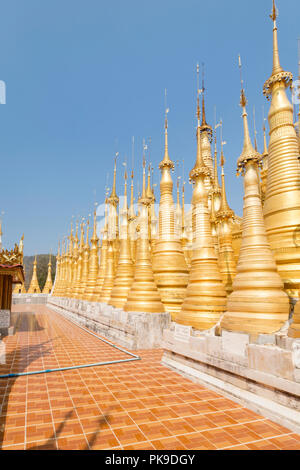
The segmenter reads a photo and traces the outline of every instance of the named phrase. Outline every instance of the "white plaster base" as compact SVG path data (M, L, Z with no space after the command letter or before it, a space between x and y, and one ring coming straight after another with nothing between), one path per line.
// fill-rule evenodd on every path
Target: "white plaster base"
M25 293L27 294L13 294L12 299L12 304L47 304L48 294L29 294Z
M169 313L156 313L128 312L115 308L104 303L92 302L68 298L56 297L48 296L47 306L57 312L79 324L86 327L131 350L142 349L160 348L162 343L163 330L170 326L171 318Z
M189 340L184 342L177 339L173 324L170 329L164 331L163 354L162 363L195 381L202 383L215 390L267 417L295 431L300 432L300 371L296 358L297 351L282 349L275 344L250 344L246 336L238 334L233 334L221 336L213 336L213 334L194 331Z
M199 383L216 392L221 394L246 407L257 413L262 415L295 432L300 433L300 412L259 395L256 389L256 393L241 388L207 373L203 372L194 366L194 362L182 357L178 358L177 355L168 352L164 352L162 364L181 374L194 382Z

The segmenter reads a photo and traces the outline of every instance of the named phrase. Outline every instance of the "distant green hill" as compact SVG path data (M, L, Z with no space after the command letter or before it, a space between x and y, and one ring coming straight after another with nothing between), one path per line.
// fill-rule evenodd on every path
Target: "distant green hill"
M37 257L37 275L40 288L42 290L46 281L48 269L49 254L38 254ZM25 273L25 287L27 291L32 277L33 269L33 264L35 256L24 256L24 263L26 272ZM54 282L56 267L56 257L53 255L51 255L52 269L52 281Z

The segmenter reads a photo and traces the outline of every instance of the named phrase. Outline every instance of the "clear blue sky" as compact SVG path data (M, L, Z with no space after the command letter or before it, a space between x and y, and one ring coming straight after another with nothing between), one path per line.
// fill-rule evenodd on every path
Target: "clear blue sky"
M168 89L170 157L175 161L185 159L186 175L193 165L196 153L195 130L196 62L205 62L207 115L209 123L213 124L215 104L218 118L223 117L228 195L229 205L242 215L242 179L235 176L236 161L242 150L242 126L239 102L240 87L237 57L241 53L251 129L253 108L255 104L259 145L261 149L262 105L267 113L269 105L262 94L263 82L270 76L272 61L272 43L271 0L240 1L200 0L108 0L11 0L1 3L0 30L0 79L7 83L7 105L0 105L0 152L1 166L0 211L3 211L4 245L9 248L25 232L25 254L44 253L57 248L57 241L67 232L72 215L87 215L95 199L99 202L103 199L107 171L112 176L113 156L116 151L120 152L119 169L126 154L131 162L131 137L135 135L135 164L141 161L143 137L151 139L151 160L156 168L163 154L164 88ZM297 39L300 35L300 0L277 0L280 56L283 67L297 75ZM118 178L118 193L124 192ZM188 200L192 188L187 185ZM158 169L154 178L158 181Z

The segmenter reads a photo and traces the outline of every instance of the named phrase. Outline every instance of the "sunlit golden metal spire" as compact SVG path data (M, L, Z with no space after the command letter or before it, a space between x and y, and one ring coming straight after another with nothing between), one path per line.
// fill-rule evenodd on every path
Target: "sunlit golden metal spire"
M127 194L127 173L125 168L124 179L124 201L123 210L121 216L120 239L120 250L119 259L113 286L111 292L110 299L108 303L118 308L123 308L127 300L128 294L133 281L134 269L130 249L130 241L128 235L128 217Z
M221 202L219 211L216 214L216 221L218 225L218 232L219 248L218 252L219 258L219 265L220 271L227 294L228 296L232 291L232 285L236 272L236 265L234 257L234 251L232 245L232 225L234 218L234 211L229 206L227 200L225 184L225 176L224 171L225 159L223 151L223 143L221 138L221 179L222 183L221 188Z
M74 298L78 298L80 294L80 290L82 274L83 266L83 260L84 240L84 224L83 219L80 225L80 240L78 252L77 269L76 278L73 292L73 296Z
M271 104L268 116L270 131L267 185L264 206L264 216L268 238L277 263L279 273L283 279L286 291L292 298L299 298L300 280L300 251L295 244L295 233L297 233L300 217L300 189L299 185L300 175L299 146L293 120L293 107L286 94L286 88L291 86L293 77L290 72L283 71L279 62L276 20L277 16L275 3L273 0L273 9L271 17L273 21L273 71L271 77L265 82L263 91L266 97L271 98ZM281 210L277 211L280 206Z
M267 237L264 222L260 193L258 167L260 156L253 148L249 134L246 107L246 99L242 79L241 81L241 105L243 109L244 135L244 145L242 154L238 160L238 172L244 174L244 200L242 234L242 242L237 267L237 272L233 284L233 291L229 296L227 302L227 309L221 321L221 328L231 331L244 332L252 334L264 334L273 333L279 330L288 318L289 312L289 300L283 289L283 284L277 270L275 261ZM241 62L239 56L239 65L241 69Z
M51 252L49 256L48 269L47 277L42 293L45 294L50 294L52 290L53 285L52 280L51 267L52 269L51 256Z
M89 232L90 226L89 228L90 222L88 218L86 223L87 227L86 232L86 241L83 250L82 272L82 273L80 285L80 288L78 296L80 299L84 299L84 295L86 287L87 287L89 270L89 254L90 250L89 241Z
M133 282L129 291L127 301L124 306L124 310L127 311L157 313L164 312L164 307L161 301L154 279L151 256L149 234L149 222L148 218L149 214L148 207L150 203L149 199L146 197L145 180L145 144L143 141L143 182L142 195L139 199L140 214L138 219L139 227L136 252L135 271Z
M33 272L31 282L28 291L28 293L33 294L37 294L41 293L41 292L38 281L37 274L37 257L35 254L35 257L33 265Z
M165 151L163 160L159 163L159 168L161 172L160 191L161 196L159 206L158 238L156 239L153 254L153 266L154 278L166 311L170 313L173 321L180 309L185 293L188 274L179 234L175 227L175 207L173 197L173 183L170 171L174 169L174 163L170 160L168 152L168 138L167 134L168 124L167 117L169 110L165 102L166 109L165 112Z
M199 88L197 91L197 119L198 123L197 134L197 154L196 163L190 174L190 178L194 183L194 187L192 199L193 250L191 266L188 285L185 298L182 305L182 308L176 318L176 322L183 324L188 325L200 330L206 330L212 328L218 321L225 309L226 297L226 293L218 266L217 258L214 247L210 219L210 212L208 206L208 193L205 186L205 177L209 175L209 171L202 158L200 140L200 121L199 98ZM199 72L199 68L197 65L197 76Z

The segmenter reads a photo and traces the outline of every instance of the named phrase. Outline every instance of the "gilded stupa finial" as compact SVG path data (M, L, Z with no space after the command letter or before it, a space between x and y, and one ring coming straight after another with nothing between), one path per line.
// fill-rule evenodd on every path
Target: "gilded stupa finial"
M290 86L291 88L292 84L293 76L291 72L284 71L280 64L278 43L277 26L276 22L278 15L278 11L276 7L275 0L272 0L272 12L270 16L273 22L273 65L271 77L265 82L263 89L263 94L269 99L272 92L273 86L276 82L284 82L286 87Z
M87 224L86 239L86 247L89 247L89 233L90 225L90 221L91 220L87 219Z
M116 181L117 163L117 158L119 154L119 152L116 152L114 159L114 167L113 180L113 184L111 194L108 199L108 202L116 207L117 206L119 202L119 198L116 193Z
M244 87L244 83L242 77L242 67L240 55L239 56L239 64L241 83L241 90L240 105L243 110L243 115L242 113L244 128L244 139L243 150L237 162L237 172L238 174L244 171L245 166L248 161L252 160L258 162L261 160L261 156L253 147L250 136L247 116L248 116L246 109L247 102Z
M214 137L214 179L213 190L215 193L219 193L220 192L220 188L218 176L218 172L217 153L217 126L218 128L221 124L221 121L219 124L215 124Z
M197 153L196 162L194 167L191 171L189 176L190 180L194 180L200 175L206 176L210 176L210 172L207 166L206 166L202 157L201 144L201 138L200 134L201 130L200 123L200 100L199 95L200 97L199 80L199 65L197 62L196 72L197 70L197 110L196 114L197 120L197 131L196 135L197 141Z
M97 230L96 213L96 204L95 202L95 206L93 214L93 232L91 240L98 240L97 234Z
M198 128L200 128L200 96L199 79L199 65L198 62L196 67L197 75L197 114L196 112L198 124Z
M124 180L124 204L123 208L126 213L128 208L127 203L127 181L128 177L127 174L126 163L125 163Z
M134 203L134 182L133 184L134 178L134 172L132 168L131 177L131 190L130 201L130 205L128 213L129 220L133 220L135 218Z
M207 124L206 120L205 101L205 90L204 69L204 63L202 63L202 89L198 92L200 93L201 91L202 95L202 115L201 132L206 132L208 136L209 142L211 143L213 134L211 126Z
M142 164L143 168L142 189L142 193L140 197L139 195L139 201L140 203L144 203L146 202L148 203L146 195L146 162L145 151L147 148L146 144L145 143L145 139L143 139L143 160Z
M253 106L253 117L254 133L254 146L256 151L258 151L257 140L257 134L256 125L256 121L255 106Z
M164 157L162 161L161 161L159 165L159 169L161 170L164 168L174 169L174 164L171 160L168 153L168 117L169 109L167 106L167 91L165 88L165 122L164 126L165 138L165 144Z
M84 245L84 221L83 219L80 225L81 232L80 235L80 249L82 249Z

